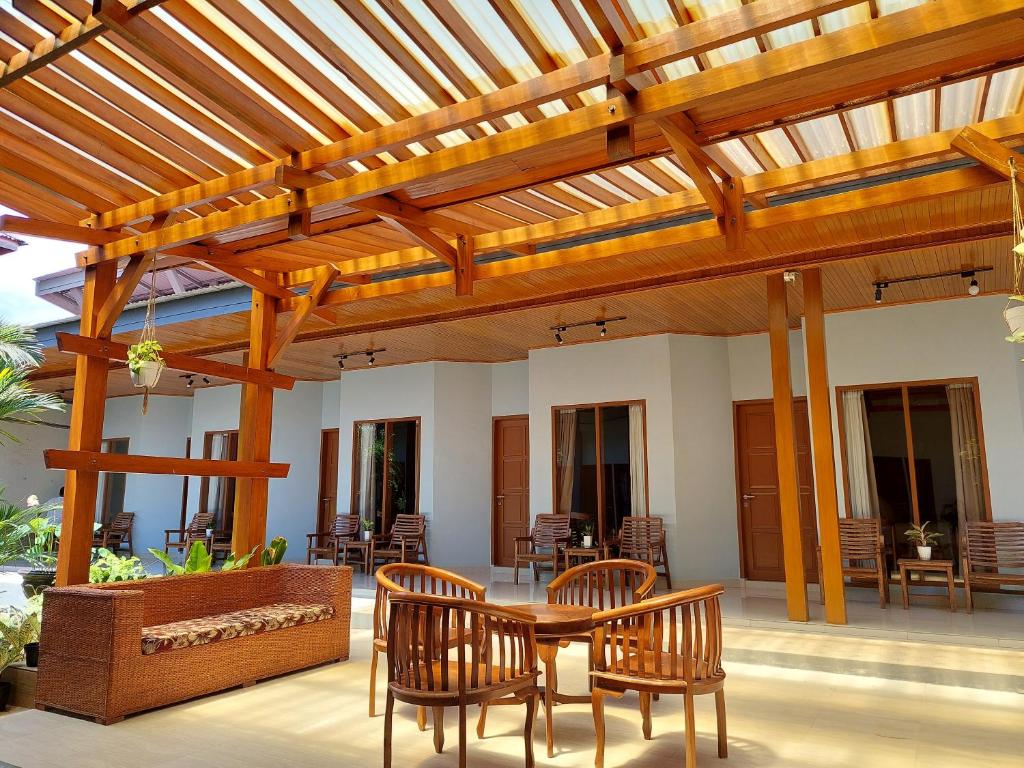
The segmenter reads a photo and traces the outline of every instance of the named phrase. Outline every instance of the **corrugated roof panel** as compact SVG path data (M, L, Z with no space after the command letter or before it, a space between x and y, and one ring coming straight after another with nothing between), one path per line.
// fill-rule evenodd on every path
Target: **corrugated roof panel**
M468 53L460 42L445 25L440 22L421 0L403 0L402 5L426 31L434 41L456 65L459 69L474 85L481 93L488 93L498 89L491 78ZM389 27L395 26L393 20L388 19L387 23Z
M717 145L742 171L744 175L753 175L759 173L762 169L760 165L746 146L738 139L731 139Z
M988 120L1013 114L1019 111L1024 93L1024 68L1018 67L1013 69L993 74L983 119Z
M621 166L618 171L636 183L649 191L654 195L658 196L668 194L666 190L651 179L631 166Z
M690 177L683 173L676 164L666 157L653 158L652 162L660 169L680 184L688 188L695 188L695 184Z
M806 21L768 32L765 36L771 48L780 48L813 38L815 36L814 27L810 21Z
M758 132L757 137L774 162L781 167L786 167L799 164L801 160L792 143L780 127L766 131Z
M846 117L857 144L856 150L878 146L891 142L886 105L879 103L856 108L847 112Z
M922 136L932 132L934 123L934 90L929 90L897 98L893 100L894 111L898 137L893 137L900 140Z
M550 0L512 0L512 4L519 10L520 14L544 45L546 49L552 53L556 60L562 59L565 64L578 62L588 58L586 53Z
M449 0L481 40L485 42L489 50L514 79L519 82L538 76L541 72L523 47L509 28L488 3L477 0Z
M866 22L871 20L869 3L865 2L841 10L826 14L818 18L819 27L823 33L827 34L847 27Z
M981 79L976 79L965 81L944 86L941 90L940 103L940 130L945 130L966 125L972 123L978 106L981 93Z
M844 154L850 150L838 116L834 115L799 122L795 127L808 150L811 154L811 159L817 159Z

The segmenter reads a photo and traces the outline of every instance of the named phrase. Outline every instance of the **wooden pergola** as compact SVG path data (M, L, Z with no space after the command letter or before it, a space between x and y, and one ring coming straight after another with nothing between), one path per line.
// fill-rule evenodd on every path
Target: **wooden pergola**
M269 461L273 392L295 381L273 370L294 341L459 318L733 275L766 274L789 616L807 620L789 360L786 270L802 270L812 437L827 619L845 623L825 346L822 265L861 256L1003 236L1009 233L1008 160L1024 135L1020 96L995 111L991 96L1024 60L1024 0L939 0L881 15L877 3L854 0L757 0L706 18L688 3L665 0L672 21L656 31L627 1L535 0L545 11L533 15L511 0L483 3L425 0L419 13L402 3L332 0L307 13L286 0L261 0L258 10L234 0L18 0L0 14L0 202L26 215L3 217L0 231L84 243L77 264L85 271L80 335L60 338L61 351L76 353L69 450L48 452L46 465L68 470L58 584L86 582L99 471L126 471L238 477L232 544L240 552L265 543L268 480L288 470ZM248 333L230 348L248 351L244 366L208 359L231 345L166 354L169 367L243 382L237 462L101 454L100 449L108 372L127 350L109 337L124 306L152 264L158 268L184 264L226 274L253 291ZM964 125L942 129L942 89L961 83L980 85ZM929 99L928 129L900 136L900 106L917 97ZM886 139L865 141L867 119Z

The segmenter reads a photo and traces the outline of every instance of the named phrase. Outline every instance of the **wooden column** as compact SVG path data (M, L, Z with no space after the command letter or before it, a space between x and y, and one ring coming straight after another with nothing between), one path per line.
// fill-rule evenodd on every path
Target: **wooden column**
M808 394L812 449L822 569L820 588L824 595L826 622L834 624L847 624L847 619L839 543L837 488L832 427L831 394L828 380L821 272L819 268L803 269L804 309L805 320L804 335L807 359Z
M801 536L800 505L789 347L788 309L784 277L782 273L768 275L767 285L776 453L778 477L778 493L781 521L788 616L792 621L808 621L806 585Z
M88 583L98 486L99 472L94 470L70 470L66 472L64 503L56 581L58 586ZM108 371L108 360L80 354L76 358L75 382L72 400L68 448L73 451L97 451L101 450ZM81 336L96 337L101 310L113 290L117 274L117 261L111 261L85 268L80 329Z
M238 460L252 462L269 462L273 403L273 387L263 384L245 383L242 390L239 425ZM232 546L235 553L240 555L265 544L269 482L268 478L239 478L236 482L235 506L233 521ZM253 288L251 311L248 368L266 371L276 331L277 299Z

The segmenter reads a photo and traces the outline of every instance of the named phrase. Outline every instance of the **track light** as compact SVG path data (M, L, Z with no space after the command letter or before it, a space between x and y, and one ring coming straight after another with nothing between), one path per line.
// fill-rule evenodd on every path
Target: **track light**
M185 379L185 384L186 388L190 389L194 387L194 374L185 374L181 377Z
M976 296L980 293L980 288L977 279L971 279L968 289L968 294L971 296Z
M880 304L882 301L882 289L881 285L875 285L874 300L876 304Z
M345 357L342 356L338 357L338 366L340 370L344 370L345 367L344 362L344 358Z
M373 354L370 354L368 361L368 366L373 366L375 362L375 358Z
M597 321L596 326L600 328L600 337L607 337L607 329L605 321Z
M338 363L339 370L345 370L345 360L354 356L365 356L369 366L373 366L376 361L375 354L387 350L383 348L371 348L364 350L344 353L340 353L334 356Z
M555 341L560 345L564 344L564 338L563 334L570 329L592 326L600 329L599 337L607 337L608 331L606 324L625 320L626 316L618 316L616 317L605 318L551 326L549 330L553 331Z
M564 345L564 339L560 333L566 329L561 327L555 331L554 337L558 345Z
M209 385L211 382L209 378L203 375L202 380L205 384Z
M893 278L873 282L875 303L882 303L882 290L890 287L890 284L915 282L943 278L959 277L965 280L970 279L967 290L969 296L977 296L980 292L980 287L976 277L977 273L994 271L992 266L982 266L953 271L942 272Z

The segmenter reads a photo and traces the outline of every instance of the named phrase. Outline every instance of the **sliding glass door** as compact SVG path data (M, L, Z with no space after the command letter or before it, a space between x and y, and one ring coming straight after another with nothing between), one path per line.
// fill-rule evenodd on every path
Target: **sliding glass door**
M591 530L596 541L601 542L615 537L621 527L623 517L631 515L644 516L648 514L646 467L646 428L644 402L639 401L554 408L554 511L571 516L574 531Z
M214 514L214 529L230 533L233 528L236 482L235 477L203 477L200 486L200 511ZM212 460L235 461L238 457L238 430L233 430L206 432L204 436L203 458Z
M352 509L364 519L373 521L375 533L387 534L397 514L417 514L418 503L419 419L401 419L356 422L354 426L352 490Z

